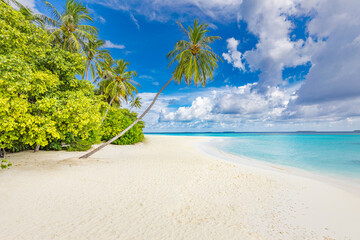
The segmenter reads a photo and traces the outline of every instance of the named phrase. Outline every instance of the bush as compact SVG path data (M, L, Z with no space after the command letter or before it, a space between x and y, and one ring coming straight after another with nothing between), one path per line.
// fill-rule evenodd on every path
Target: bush
M95 96L93 91L94 87L89 81L76 79L76 75L82 75L84 66L84 57L77 53L71 53L52 45L48 41L48 34L43 30L26 20L24 16L10 6L0 1L0 140L0 148L4 148L8 151L13 152L29 149L34 149L36 145L40 145L42 149L57 150L62 150L62 142L68 142L70 135L74 141L67 143L74 149L83 149L93 141L91 134L98 131L100 127L101 115L100 110L102 103L99 96Z
M109 140L118 134L126 128L137 119L137 113L131 112L127 109L124 109L112 107L110 108L105 120L102 126L102 130L103 134L102 139L106 141ZM141 121L138 123L120 138L113 142L113 144L120 145L134 144L142 141L144 137L142 129L144 128L144 123Z
M12 165L9 161L8 163L8 159L0 159L0 164L1 168L0 169L5 169L12 166Z
M101 135L100 135L99 131L91 131L88 138L84 139L79 138L75 137L75 138L73 137L69 143L69 147L66 149L69 151L86 151L90 149L93 144L100 143L101 139Z

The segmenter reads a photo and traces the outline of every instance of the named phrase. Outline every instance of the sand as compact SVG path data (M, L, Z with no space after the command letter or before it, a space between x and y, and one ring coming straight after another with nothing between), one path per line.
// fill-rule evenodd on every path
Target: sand
M332 184L292 174L289 170L280 168L276 171L245 165L235 165L206 154L198 147L198 143L209 140L201 137L183 137L146 135L146 142L131 146L110 146L88 159L76 159L83 153L71 152L25 152L9 155L9 160L15 165L6 171L0 171L0 240L25 239L48 240L46 239L107 239L243 239L360 239L360 196Z

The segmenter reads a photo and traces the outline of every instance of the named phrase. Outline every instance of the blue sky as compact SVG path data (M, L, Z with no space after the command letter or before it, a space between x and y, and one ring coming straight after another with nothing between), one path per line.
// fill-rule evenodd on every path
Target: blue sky
M144 0L104 0L100 1L86 0L85 5L89 7L102 39L106 40L113 57L125 59L131 63L130 69L138 72L137 80L143 87L138 91L143 103L142 112L160 88L171 76L171 69L167 68L166 54L172 50L176 41L186 37L177 25L175 20L179 20L185 25L192 24L195 18L210 24L211 34L223 38L212 45L215 52L225 60L216 71L214 81L207 84L206 88L185 85L171 84L167 87L152 110L145 119L147 131L285 131L308 130L349 130L360 129L360 5L360 1L350 0L345 2L338 0L188 0L179 1L161 0L156 1ZM22 0L23 3L42 13L47 13L41 1L33 0ZM61 9L65 1L50 1L56 8Z

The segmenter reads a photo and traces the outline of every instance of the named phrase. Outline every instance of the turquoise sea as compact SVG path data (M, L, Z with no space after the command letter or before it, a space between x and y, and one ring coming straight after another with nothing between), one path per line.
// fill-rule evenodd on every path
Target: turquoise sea
M360 133L354 132L338 132L334 133L155 133L157 134L187 136L209 136L219 138L211 145L221 150L236 155L251 158L255 160L268 162L281 165L289 166L317 173L335 176L355 178L360 178Z

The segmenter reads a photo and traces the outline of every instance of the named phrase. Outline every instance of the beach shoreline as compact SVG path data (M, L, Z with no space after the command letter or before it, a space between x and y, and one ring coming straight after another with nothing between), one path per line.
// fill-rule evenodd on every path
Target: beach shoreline
M144 143L128 146L109 146L88 159L77 159L83 152L22 152L9 155L9 160L15 165L9 169L0 173L0 221L5 224L0 224L0 239L170 239L359 239L360 233L357 224L360 220L360 197L343 189L314 179L293 175L281 170L275 171L239 164L231 163L203 151L199 146L210 138L196 137L160 136L146 135Z
M360 197L360 179L330 175L325 173L312 172L302 169L294 167L272 163L251 158L237 155L222 151L214 146L214 142L224 138L222 137L205 137L204 141L200 141L197 146L203 153L216 158L222 161L240 166L244 166L244 165L260 169L277 172L290 175L307 178L327 184L329 184L333 186L347 191L355 194Z

